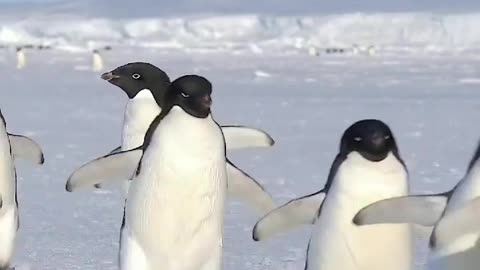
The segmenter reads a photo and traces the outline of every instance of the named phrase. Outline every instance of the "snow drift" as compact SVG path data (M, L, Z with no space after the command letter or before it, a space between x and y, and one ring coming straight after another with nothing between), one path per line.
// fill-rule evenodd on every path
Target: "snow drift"
M253 15L195 16L171 18L131 18L123 19L101 18L92 18L80 16L55 14L51 15L29 16L19 20L13 17L0 17L0 43L9 45L34 44L47 44L63 49L87 49L101 45L150 47L176 49L249 50L256 52L266 51L302 50L312 46L321 47L350 47L354 44L361 46L373 45L384 50L416 50L451 51L475 49L480 47L480 13L464 14L400 13L383 13L373 14L356 13L340 15L320 16L271 16Z

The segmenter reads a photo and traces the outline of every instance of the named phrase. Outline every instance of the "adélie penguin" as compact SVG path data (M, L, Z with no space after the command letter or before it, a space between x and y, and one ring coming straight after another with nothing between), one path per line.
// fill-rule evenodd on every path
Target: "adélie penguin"
M25 68L27 62L26 60L26 56L23 48L21 47L17 47L16 50L16 54L17 66L16 64L17 69L21 69Z
M378 120L362 120L351 125L344 133L341 139L340 150L332 164L324 189L313 194L293 200L264 216L255 226L252 237L258 241L303 224L315 224L307 250L306 270L356 270L360 269L377 270L405 270L412 269L413 262L412 245L413 240L410 225L380 225L372 227L356 227L351 220L362 207L379 200L408 194L408 174L400 155L392 132L386 124Z
M179 78L169 85L161 114L155 118L146 134L143 145L137 148L113 154L106 158L107 162L121 168L137 164L126 202L124 223L121 243L120 262L122 270L143 270L168 269L183 270L214 270L222 268L223 223L227 181L225 143L222 131L211 115L211 101L212 86L207 79L194 75L188 75Z
M15 167L15 160L19 159L23 159L31 161L37 164L44 164L44 156L41 149L38 144L29 138L24 136L7 133L6 122L1 112L0 113L0 200L1 204L0 209L0 270L4 270L9 269L14 252L16 235L19 227L19 217L17 191L17 175Z
M170 83L170 79L166 73L152 64L140 62L135 62L124 65L102 75L103 79L117 86L125 92L129 99L126 106L122 131L121 146L111 152L130 150L143 144L145 133L152 122L160 112L165 102L165 94ZM229 195L249 203L263 215L275 207L271 197L258 182L230 162L226 165L229 178ZM243 126L221 126L225 137L227 150L255 147L267 147L274 144L273 139L266 133L260 130ZM131 175L122 174L108 167L98 165L102 163L95 163L95 166L87 166L74 173L69 184L71 191L85 187L100 186L99 182L114 179L123 180L130 179ZM124 192L128 190L129 181L124 181Z
M457 270L477 269L480 262L480 230L476 229L475 212L479 211L477 199L480 194L480 144L469 164L466 174L463 178L452 190L436 194L427 194L403 196L379 201L363 208L356 216L354 222L359 225L383 224L388 223L409 223L427 226L434 226L430 241L430 252L427 265L429 270Z

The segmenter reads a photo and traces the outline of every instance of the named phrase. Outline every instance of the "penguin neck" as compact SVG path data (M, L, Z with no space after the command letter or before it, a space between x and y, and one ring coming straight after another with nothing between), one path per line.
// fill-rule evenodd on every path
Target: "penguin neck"
M198 118L191 115L186 112L179 106L173 106L163 118L159 116L155 119L146 137L144 157L144 160L155 160L154 165L159 160L163 160L167 159L169 164L194 164L195 167L211 164L213 160L225 162L225 145L222 133L220 128L210 115L205 118Z
M185 111L179 105L174 105L169 111L165 113L164 117L158 116L153 125L157 124L150 140L155 140L170 136L177 139L182 138L186 139L185 143L190 144L194 144L193 141L198 141L203 142L212 140L211 134L213 129L219 129L219 127L213 119L211 114L205 118L199 118L191 115Z
M157 115L161 113L161 109L156 102L150 90L144 89L139 92L134 98L129 100L127 103L124 116L124 122L122 134L122 150L128 150L137 147L143 144L143 139L148 128Z
M366 159L358 152L352 152L347 155L345 160L340 166L336 176L332 185L337 187L342 191L355 197L372 196L389 197L402 195L406 195L408 191L408 176L406 171L401 162L395 156L391 151L384 160L377 162L373 162ZM377 194L373 195L372 191Z

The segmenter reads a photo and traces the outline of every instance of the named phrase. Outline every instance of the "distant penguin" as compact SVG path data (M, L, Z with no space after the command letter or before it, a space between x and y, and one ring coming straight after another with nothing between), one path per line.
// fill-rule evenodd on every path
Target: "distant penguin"
M225 143L221 128L212 118L211 109L212 84L206 79L195 75L188 75L179 78L170 84L166 93L161 114L156 117L149 128L142 146L131 150L112 154L103 158L103 162L114 168L137 167L128 195L121 243L120 270L150 270L155 269L172 270L183 269L218 270L222 268L224 210L227 182Z
M38 164L43 164L44 160L43 154L37 143L26 137L7 133L5 118L0 112L0 194L0 270L8 270L14 253L16 236L19 225L19 217L17 191L17 175L14 162L14 159L26 159L34 162Z
M160 105L165 103L164 97L171 80L164 71L149 63L136 62L124 65L102 75L102 78L112 84L117 86L125 92L129 99L126 106L123 125L121 146L110 152L112 153L133 149L142 145L147 129L155 118L161 111ZM230 196L251 204L262 215L274 208L274 203L271 197L259 183L228 160L227 171L229 178L228 192ZM94 162L86 165L73 173L69 180L67 191L74 191L85 187L100 186L100 181L132 179L133 171L127 170L126 172L114 170L107 166L100 166ZM241 149L251 147L267 147L274 144L273 139L266 133L260 130L242 126L223 126L222 130L224 134L228 150ZM125 196L129 188L129 181L123 181Z
M389 127L379 120L363 120L353 124L343 134L340 145L340 150L332 165L324 189L315 193L289 202L266 215L254 227L253 234L254 240L264 240L272 235L303 224L315 224L307 251L306 270L356 270L360 269L377 270L406 270L413 269L413 239L410 225L381 225L369 228L365 227L358 228L352 223L352 219L359 209L382 198L388 198L408 194L408 174L400 155L393 135Z
M435 194L412 195L384 200L368 205L360 211L355 218L355 223L359 225L394 223L411 223L426 226L435 226L430 239L430 254L428 262L428 270L477 270L480 263L480 231L475 231L475 223L465 223L460 226L455 226L456 222L468 221L469 217L464 215L470 215L478 203L472 200L480 196L480 143L463 178L451 191Z
M93 50L92 55L92 68L94 72L99 72L103 70L104 68L104 64L103 59L98 50Z
M353 44L352 47L352 54L357 55L360 53L360 50L358 45L357 44Z
M22 47L17 47L16 50L16 56L17 66L16 64L17 69L21 69L25 68L25 67L27 63L26 56Z
M313 46L311 46L308 48L308 52L310 56L319 56L319 52L317 48Z
M376 55L376 50L375 46L372 45L368 47L367 50L367 54L368 56L372 56Z

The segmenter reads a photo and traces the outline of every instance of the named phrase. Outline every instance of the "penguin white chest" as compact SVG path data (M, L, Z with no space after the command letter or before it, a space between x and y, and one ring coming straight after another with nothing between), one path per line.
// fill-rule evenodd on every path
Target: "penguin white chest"
M92 68L94 72L98 72L102 70L103 70L104 66L103 60L100 54L96 52L94 52L92 58Z
M0 193L2 197L3 205L15 205L16 196L15 191L16 180L14 162L11 153L10 148L10 144L7 132L0 122L1 127L0 130Z
M129 150L137 147L143 144L144 136L150 125L155 118L161 111L150 91L145 89L139 92L134 98L129 100L126 106L122 136L122 150Z
M26 61L27 63L25 53L22 51L18 51L16 55L17 57L17 69L23 69L26 65Z
M174 107L158 126L143 157L139 173L133 181L128 195L126 215L127 228L144 250L146 256L152 265L160 266L164 269L198 269L214 256L218 256L217 261L221 260L221 250L223 235L223 221L226 186L226 172L225 147L222 132L210 116L204 119L192 117L178 107Z
M377 225L358 227L353 224L353 218L360 209L379 200L408 194L408 180L407 174L403 166L391 152L385 159L379 162L372 162L365 159L356 152L351 152L340 166L337 172L323 205L313 233L308 254L308 269L332 270L336 269L351 270L358 269L381 270L387 269L394 270L407 270L412 268L412 237L409 225Z

